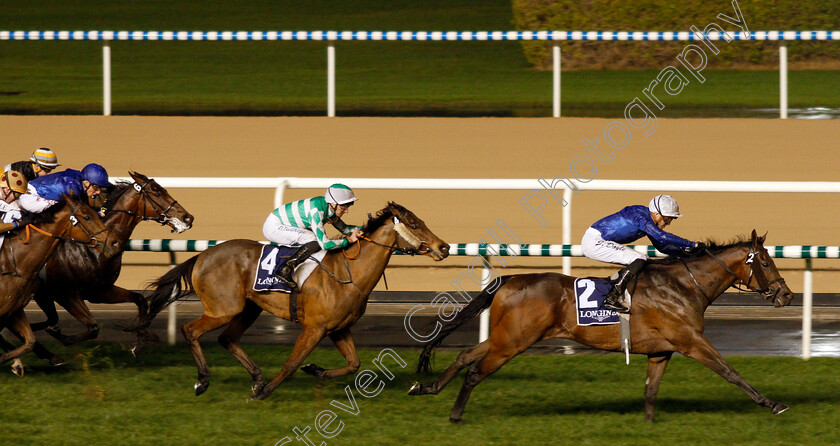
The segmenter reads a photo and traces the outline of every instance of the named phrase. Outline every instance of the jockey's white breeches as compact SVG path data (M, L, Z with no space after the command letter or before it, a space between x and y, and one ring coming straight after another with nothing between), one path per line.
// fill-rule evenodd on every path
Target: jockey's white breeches
M614 264L628 265L638 259L649 260L648 256L616 242L603 239L600 232L596 229L591 227L586 230L581 241L581 245L584 256L591 259Z

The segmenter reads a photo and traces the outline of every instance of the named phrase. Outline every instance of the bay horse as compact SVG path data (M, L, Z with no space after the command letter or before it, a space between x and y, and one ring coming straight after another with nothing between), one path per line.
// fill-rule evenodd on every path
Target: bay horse
M36 277L58 245L62 242L91 246L97 254L107 258L116 254L120 248L120 244L111 231L106 228L95 211L86 204L71 196L65 195L61 202L36 215L34 222L7 235L0 252L0 295L5 297L0 304L0 329L7 328L24 341L20 347L15 348L4 340L1 347L8 351L0 356L0 363L4 363L32 350L35 343L35 337L23 309L30 300L36 282Z
M108 193L103 208L105 212L104 225L111 230L120 245L119 252L107 259L98 256L87 247L72 243L60 243L46 265L34 298L47 317L46 321L33 324L33 331L44 330L66 346L97 337L100 328L84 301L112 304L130 302L136 304L141 318L147 311L146 299L140 294L114 285L120 274L125 244L138 224L144 221L154 221L162 225L167 225L175 232L181 233L191 228L195 218L162 187L155 180L135 172L128 172L134 182L118 182ZM59 329L55 303L58 303L86 327L86 331L73 336L65 336ZM157 338L150 331L138 332L138 344L131 349L135 354L145 342L154 342ZM38 344L34 352L44 359L49 359L54 365L63 361Z
M777 307L789 305L793 295L763 245L765 237L758 237L753 229L751 239L724 245L710 243L706 250L687 258L672 258L650 261L632 288L632 306L630 314L631 353L648 355L645 401L646 420L653 421L655 400L663 373L674 351L695 359L743 390L759 405L769 407L774 415L785 411L787 406L769 399L750 386L742 376L728 364L704 335L704 313L707 307L728 288L738 283L753 291L759 292ZM577 326L574 277L553 273L503 276L489 286L448 322L426 346L421 354L418 370L430 370L430 355L446 336L489 306L491 331L489 339L463 351L432 385L413 384L408 395L438 394L463 368L469 366L465 379L450 415L450 421L459 422L472 390L485 378L538 341L550 338L566 338L602 350L621 351L619 325Z
M197 396L205 392L209 385L209 370L198 339L205 333L226 325L218 340L247 370L252 378L252 399L265 399L287 378L298 369L303 361L325 336L329 336L348 363L345 367L327 370L312 364L303 367L304 371L323 379L343 376L357 372L360 362L350 329L364 313L369 295L379 281L394 251L426 255L439 262L449 255L449 245L439 238L411 211L390 201L375 217L371 217L362 230L366 237L355 244L327 253L322 262L323 268L317 268L302 285L297 298L297 318L303 329L280 373L266 384L261 370L239 345L242 335L264 309L285 320L291 320L290 295L273 292L256 292L252 287L263 244L248 240L233 240L214 246L176 267L152 284L154 291L149 297L149 311L146 318L139 321L138 327L147 327L156 314L172 302L194 290L205 308L202 316L182 326L182 332L190 347L198 370L198 380L194 388Z

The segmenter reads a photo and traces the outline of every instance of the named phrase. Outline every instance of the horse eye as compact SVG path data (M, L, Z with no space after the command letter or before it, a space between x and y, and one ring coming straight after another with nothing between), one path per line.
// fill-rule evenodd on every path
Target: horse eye
M90 216L86 215L84 217L85 221L90 221Z
M157 192L154 194L156 195L154 196L159 198L161 195L159 192Z

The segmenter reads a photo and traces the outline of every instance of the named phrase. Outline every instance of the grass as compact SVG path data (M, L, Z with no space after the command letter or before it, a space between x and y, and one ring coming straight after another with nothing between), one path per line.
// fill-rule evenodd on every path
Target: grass
M344 386L354 386L352 377L322 382L302 373L295 374L266 400L248 403L250 377L226 351L208 341L206 351L212 374L210 389L199 398L191 395L196 371L186 347L161 347L138 360L112 344L78 346L63 350L71 365L52 370L28 355L29 369L23 380L5 372L0 377L0 397L3 401L4 442L10 444L188 444L273 445L286 436L294 437L293 428L313 427L317 414L331 409L338 417L329 430L344 422L341 432L328 440L312 430L308 437L317 444L322 440L331 445L371 444L375 445L416 444L466 445L471 444L804 444L837 444L836 420L840 417L840 380L836 378L839 359L816 358L806 362L796 358L729 358L731 363L760 391L791 406L791 410L777 416L753 404L745 394L693 360L674 357L660 389L656 424L643 422L643 385L646 367L644 357L633 357L628 368L620 355L523 355L515 359L475 389L461 425L450 424L448 414L462 381L460 376L438 396L409 397L404 394L411 382L419 378L428 383L431 379L411 373L418 351L401 350L397 353L410 364L404 370L390 364L396 375L377 396L365 398L352 389L359 412L355 416L330 405L331 400L347 403ZM277 373L291 348L276 346L245 346L267 375ZM334 349L319 349L308 359L325 367L345 364ZM362 350L362 370L380 371L371 364L379 350ZM436 358L439 370L454 358L454 352L442 352Z
M115 114L153 114L324 115L326 107L326 44L322 42L117 42L112 42L113 109ZM549 116L551 112L552 74L530 68L517 42L412 43L408 42L337 42L337 111L338 115ZM0 4L0 30L66 30L87 29L142 30L512 30L512 9L508 0L428 1L319 1L301 2L257 0L213 2L213 8L201 1L102 1L64 2L56 0L7 1ZM101 42L26 42L4 41L0 43L0 113L37 114L97 114L102 112ZM680 95L667 98L663 116L719 116L778 105L778 73L774 71L707 70L705 85L693 81ZM621 116L625 105L655 78L656 71L579 71L563 73L563 114L567 116ZM803 71L790 74L790 106L840 107L840 71Z

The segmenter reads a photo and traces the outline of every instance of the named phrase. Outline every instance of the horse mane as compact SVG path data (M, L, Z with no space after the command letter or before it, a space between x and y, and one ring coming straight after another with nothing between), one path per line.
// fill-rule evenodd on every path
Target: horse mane
M43 224L53 223L55 220L55 214L66 207L66 201L62 199L56 204L47 208L39 213L34 213L21 209L21 216L28 216L32 218L32 224L38 224L45 223Z
M748 246L753 242L745 236L739 236L727 243L721 244L711 239L708 239L703 242L709 251L716 253L729 248ZM689 255L675 256L671 255L667 257L659 259L652 259L649 263L656 264L662 264L667 265L676 263L682 260L687 260L702 257L706 255L706 251L702 251Z
M371 234L385 223L389 219L395 216L392 209L396 210L401 214L407 211L406 208L396 203L391 201L386 207L379 211L376 215L369 218L369 219L362 229L365 234Z
M106 212L111 211L116 202L120 199L120 197L128 191L132 186L132 182L126 181L117 181L114 185L114 187L109 190L104 200L103 206L105 207Z

